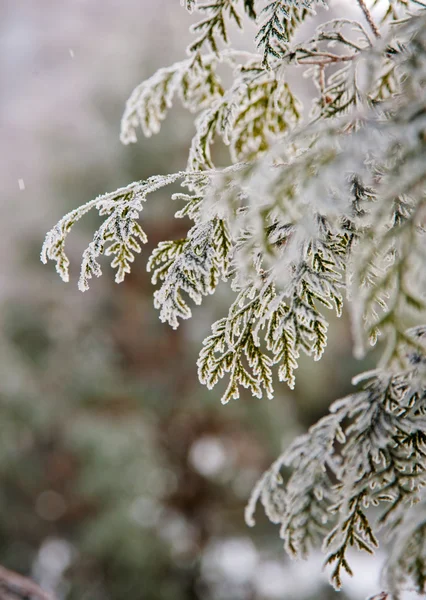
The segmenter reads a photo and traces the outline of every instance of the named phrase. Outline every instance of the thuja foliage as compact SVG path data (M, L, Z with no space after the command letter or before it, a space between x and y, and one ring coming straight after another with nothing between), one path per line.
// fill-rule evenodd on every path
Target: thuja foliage
M87 291L91 277L101 275L100 255L110 255L118 283L124 279L147 237L138 221L148 194L179 180L184 190L171 196L179 206L175 216L193 222L185 238L161 242L147 261L153 283L159 286L153 297L161 319L176 329L180 319L191 318L191 303L200 304L204 296L214 293L220 281L228 281L236 296L226 315L215 323L201 350L198 363L200 381L210 389L223 379L226 383L222 403L238 398L243 387L256 396L274 396L274 373L292 389L301 352L319 361L326 348L329 311L341 314L344 303L352 317L355 354L361 356L380 339L382 351L377 369L356 379L357 392L332 404L329 414L296 440L258 482L246 511L249 525L259 499L271 521L278 523L288 554L299 558L321 544L331 568L331 582L339 589L343 572L351 573L347 550L354 548L371 554L378 545L377 533L381 528L391 541L383 594L397 598L405 586L426 592L426 499L423 495L426 463L426 331L424 325L426 281L426 5L419 0L356 1L359 19L337 18L324 23L300 43L293 40L300 24L328 6L326 0L212 0L207 4L192 0L185 7L201 17L192 27L194 38L183 60L159 71L136 88L127 103L121 126L122 143L135 143L139 127L147 137L157 132L176 98L197 117L186 170L166 176L156 176L99 197L67 214L46 236L41 260L53 259L64 282L68 280L68 261L64 245L69 230L88 210L95 209L105 218L83 256L79 288ZM257 23L256 52L234 51L229 44L231 27L243 28L246 19ZM311 106L303 107L292 87L292 76L298 69L315 83ZM218 138L230 148L229 165L217 166L212 149ZM221 77L227 68L233 72L232 84L225 86ZM292 470L287 482L281 477L284 465Z

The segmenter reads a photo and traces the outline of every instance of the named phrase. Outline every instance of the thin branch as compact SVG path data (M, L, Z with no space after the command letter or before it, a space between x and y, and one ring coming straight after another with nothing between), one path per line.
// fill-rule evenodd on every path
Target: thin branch
M324 65L320 65L319 68L319 83L321 95L324 100L325 90L325 80Z
M380 38L381 36L380 32L377 25L376 25L370 12L365 3L365 0L357 0L360 7L364 14L366 19L370 26L376 38Z
M0 566L0 600L4 599L6 600L19 599L25 600L29 599L34 600L54 600L53 596L47 593L43 590L35 583L30 579Z
M355 59L357 55L345 56L347 55L335 57L317 54L312 56L304 57L300 57L298 60L298 64L303 65L316 65L322 67L332 64L343 62L349 62Z

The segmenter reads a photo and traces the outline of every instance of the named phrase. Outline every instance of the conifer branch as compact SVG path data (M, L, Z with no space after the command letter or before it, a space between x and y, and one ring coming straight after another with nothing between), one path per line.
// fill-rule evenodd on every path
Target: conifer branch
M156 133L176 97L197 117L186 171L137 182L91 201L66 215L47 235L40 258L53 260L64 282L69 278L65 241L73 225L93 208L104 218L83 256L79 288L85 291L91 277L101 275L100 255L111 254L117 282L122 281L147 238L138 221L147 195L179 180L185 190L171 197L180 204L175 216L192 222L184 238L160 242L148 261L161 320L174 327L191 316L191 302L197 304L215 291L220 280L228 282L237 296L225 316L214 323L197 362L200 381L209 388L226 379L222 402L238 398L243 387L255 396L274 396L274 372L292 388L302 352L319 361L326 347L329 309L340 315L345 300L350 308L357 355L364 353L367 342L386 341L379 368L356 379L361 388L331 406L330 412L279 457L255 487L245 514L251 526L258 500L270 519L279 525L286 550L293 557L306 556L312 547L321 545L328 554L332 583L339 588L343 572L351 573L347 550L352 547L370 553L377 547L377 532L382 528L398 549L389 556L386 579L395 598L408 585L424 592L426 576L424 543L426 463L426 326L409 327L425 321L426 259L426 6L419 0L389 0L384 19L383 38L364 1L358 1L374 36L358 22L339 17L323 24L304 42L292 44L295 28L321 4L320 0L267 1L256 39L262 55L220 48L229 42L228 23L243 27L242 10L253 20L257 14L254 1L218 0L205 5L193 0L184 3L189 10L197 9L205 17L193 27L197 36L186 59L160 71L137 87L126 104L121 136L123 143L134 142L139 125L146 136ZM300 67L316 86L309 111L304 112L290 84L289 68ZM229 147L230 166L218 168L211 148L218 137ZM219 65L233 68L233 82L227 88L218 74ZM291 468L291 476L284 482L282 467Z

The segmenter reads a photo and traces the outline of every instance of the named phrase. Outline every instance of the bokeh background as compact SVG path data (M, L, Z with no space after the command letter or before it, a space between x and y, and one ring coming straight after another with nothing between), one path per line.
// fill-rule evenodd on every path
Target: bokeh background
M99 194L143 178L184 168L194 120L176 105L157 137L123 148L118 138L121 113L132 88L154 71L184 57L192 18L175 0L4 0L0 1L0 178L1 184L0 227L0 564L34 579L61 600L254 600L361 599L380 590L378 579L381 559L354 557L356 575L339 595L327 585L320 554L303 563L291 563L284 553L278 533L259 509L257 527L248 530L243 519L244 506L254 482L291 440L324 414L332 400L350 391L350 377L369 365L353 361L348 316L332 324L328 351L322 362L302 361L294 393L278 383L274 401L253 399L249 395L223 408L218 390L207 392L197 381L195 361L201 344L213 321L224 314L232 296L225 287L194 310L194 318L174 331L160 322L152 302L153 289L146 271L146 255L161 240L183 235L186 223L174 220L169 190L152 197L142 217L150 240L124 283L117 287L109 266L86 294L77 292L78 261L98 221L89 215L75 230L67 243L72 263L71 284L62 284L51 266L38 262L44 234L68 210ZM226 164L226 153L219 149L222 162ZM247 40L239 35L237 43L243 46Z

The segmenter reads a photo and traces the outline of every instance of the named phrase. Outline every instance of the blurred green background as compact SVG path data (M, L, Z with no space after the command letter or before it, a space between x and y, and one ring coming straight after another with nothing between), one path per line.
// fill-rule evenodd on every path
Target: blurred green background
M194 318L174 331L160 322L152 303L153 289L146 271L147 254L161 240L181 235L187 224L174 220L169 190L152 197L142 216L150 241L123 285L117 286L106 263L104 276L83 296L76 288L80 257L98 221L89 215L76 229L67 244L72 264L70 285L61 283L52 265L42 266L38 257L45 232L67 211L99 194L148 176L184 168L194 120L177 105L157 137L123 148L118 139L120 117L130 90L159 67L184 58L190 35L187 28L194 19L181 8L177 0L2 0L0 7L0 126L1 130L0 289L0 564L33 578L62 600L288 600L337 598L321 572L321 557L316 555L306 563L289 563L277 532L259 509L257 527L248 530L243 519L244 507L253 484L289 441L324 414L330 402L350 390L350 377L365 367L352 359L348 315L332 325L328 352L320 364L305 360L299 370L295 393L277 383L277 395L271 402L248 397L222 408L219 390L208 392L198 383L195 364L198 350L213 321L224 314L232 296L224 287L194 310ZM377 590L377 567L371 568L359 558L357 576L338 597L362 598Z

